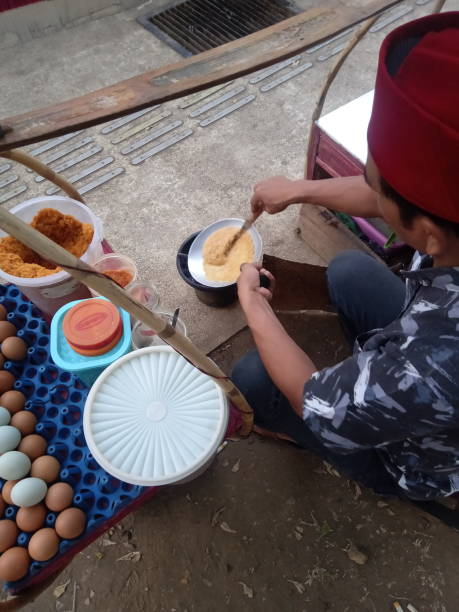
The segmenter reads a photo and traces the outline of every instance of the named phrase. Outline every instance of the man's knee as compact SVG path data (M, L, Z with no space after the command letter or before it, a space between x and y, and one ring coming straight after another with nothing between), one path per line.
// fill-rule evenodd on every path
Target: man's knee
M333 301L344 292L355 290L355 286L356 282L360 284L365 277L365 270L376 261L368 254L362 251L356 250L348 250L340 253L331 261L327 269L327 278L329 291Z
M268 381L269 377L257 350L252 350L239 360L232 371L231 378L234 383L246 397L251 404L251 397L257 397L261 392Z

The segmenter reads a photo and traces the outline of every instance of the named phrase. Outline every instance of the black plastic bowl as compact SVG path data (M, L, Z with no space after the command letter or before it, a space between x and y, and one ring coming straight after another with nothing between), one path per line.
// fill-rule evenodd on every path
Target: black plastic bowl
M224 307L234 302L237 296L237 286L236 282L224 287L212 287L201 284L192 277L189 271L188 264L188 253L193 242L199 232L196 232L187 238L180 246L176 258L176 263L177 269L182 279L190 286L194 289L199 300L209 306L216 307Z

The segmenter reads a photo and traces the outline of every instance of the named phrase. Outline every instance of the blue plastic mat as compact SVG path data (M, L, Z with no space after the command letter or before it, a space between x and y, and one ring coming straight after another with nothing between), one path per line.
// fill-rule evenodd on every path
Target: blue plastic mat
M79 537L73 540L61 540L58 554L48 562L31 562L28 574L20 581L4 584L7 590L15 592L27 587L29 582L52 564L58 566L59 558L67 554L92 532L100 532L105 523L141 496L145 488L122 482L110 476L98 465L87 448L83 432L82 415L88 389L76 376L57 367L51 360L49 350L49 328L38 309L22 295L14 285L0 286L0 304L4 305L8 312L7 320L14 324L18 330L18 337L23 338L29 347L25 361L6 361L3 368L9 371L17 378L13 388L23 392L27 399L25 409L33 412L38 420L35 432L48 440L47 454L52 455L62 464L58 481L68 482L74 489L73 506L83 510L87 517L86 531ZM17 545L26 547L33 533L20 532L17 539ZM18 510L16 506L8 505L2 518L14 519ZM58 513L48 512L44 526L53 527ZM0 486L3 487L4 481L0 479Z

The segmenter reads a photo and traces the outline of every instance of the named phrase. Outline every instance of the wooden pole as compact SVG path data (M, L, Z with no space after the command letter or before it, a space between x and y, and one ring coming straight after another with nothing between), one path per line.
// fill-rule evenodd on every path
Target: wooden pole
M241 414L243 424L240 430L240 435L248 435L252 429L253 421L253 411L244 397L233 383L217 365L200 350L186 337L130 296L127 292L110 279L100 274L88 265L42 234L25 223L21 219L5 210L0 208L0 228L20 241L43 257L61 267L74 277L131 314L157 333L162 339L197 368L214 379Z
M21 150L13 149L12 150L0 152L0 157L12 160L28 167L44 178L54 183L64 191L70 197L83 203L85 202L82 197L74 187L61 175L55 172L45 164L39 160Z
M379 19L380 15L376 16L368 20L361 26L357 32L351 39L328 74L321 91L312 115L309 133L307 155L306 160L307 162L314 153L314 149L316 144L315 139L312 137L315 125L321 116L326 97L334 80L345 61L353 50L373 25Z
M438 0L434 8L433 13L437 13L441 12L446 2L446 0Z

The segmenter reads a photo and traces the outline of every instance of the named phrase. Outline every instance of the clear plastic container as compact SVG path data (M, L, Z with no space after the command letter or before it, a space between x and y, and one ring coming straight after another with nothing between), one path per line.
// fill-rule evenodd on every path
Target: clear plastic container
M132 332L132 344L134 349L138 349L153 346L158 346L166 344L158 335L155 331L150 328L140 321L138 321L134 326ZM177 331L186 336L187 336L186 326L180 318L177 318L176 324L175 326ZM167 323L172 324L173 314L161 312L154 313Z
M67 272L63 270L54 274L38 278L24 278L11 275L0 269L0 277L6 282L15 284L32 302L40 308L45 315L52 316L62 305L74 300L90 297L90 293L87 287L75 279ZM12 208L10 212L16 215L25 222L30 224L37 213L41 210L47 208L52 208L64 214L71 215L83 223L90 223L94 229L94 234L91 242L86 252L81 256L82 260L91 264L103 255L103 226L101 221L87 206L82 203L64 196L49 196L35 198L24 202ZM0 238L7 236L8 234L0 230Z
M120 285L125 288L129 286L137 280L137 268L133 260L127 256L116 253L110 253L101 257L92 264L97 271L103 273L112 278Z
M159 294L157 288L152 283L140 281L131 282L127 290L130 296L152 311L156 310L160 302Z

